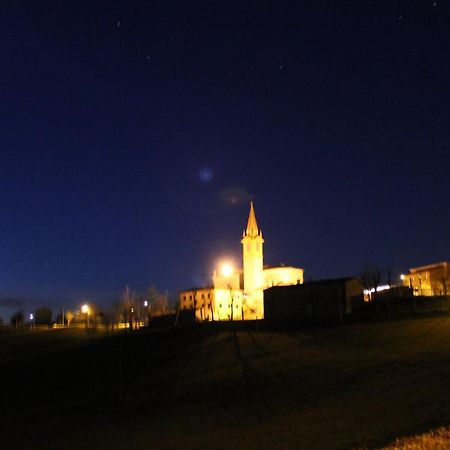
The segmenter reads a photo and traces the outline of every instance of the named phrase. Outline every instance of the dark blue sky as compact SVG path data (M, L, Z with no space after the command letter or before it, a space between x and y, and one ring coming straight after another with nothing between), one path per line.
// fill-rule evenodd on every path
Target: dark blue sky
M357 274L369 263L397 274L413 266L450 258L449 160L450 122L450 4L444 1L288 2L90 1L42 1L1 3L0 55L0 316L9 309L41 303L77 305L85 298L104 302L117 296L127 283L139 291L152 283L175 294L180 289L207 282L216 259L229 255L240 263L240 237L247 218L249 197L254 198L257 217L265 238L265 264L287 263L304 267L306 279Z

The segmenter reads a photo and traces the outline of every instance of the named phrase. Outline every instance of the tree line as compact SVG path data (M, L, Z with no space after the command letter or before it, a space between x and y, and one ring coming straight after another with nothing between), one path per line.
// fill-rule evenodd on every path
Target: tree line
M146 324L150 322L153 317L157 317L174 313L175 309L171 305L168 291L160 291L156 286L152 284L143 292L138 292L126 286L117 299L112 301L107 305L101 306L92 302L86 302L89 306L89 313L84 313L79 309L64 309L58 312L55 317L53 310L47 306L42 306L37 308L31 313L26 315L22 309L11 315L10 324L17 328L25 325L40 326L59 324L63 326L69 326L75 323L81 323L88 322L92 325L99 324L113 325L121 323L125 324L131 328L135 328L143 323ZM3 320L0 317L0 326L4 324Z

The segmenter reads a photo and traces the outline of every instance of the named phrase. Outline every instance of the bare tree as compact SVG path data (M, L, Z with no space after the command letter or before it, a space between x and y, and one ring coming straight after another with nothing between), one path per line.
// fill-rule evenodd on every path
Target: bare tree
M135 318L137 313L136 309L137 305L136 298L136 293L130 290L129 286L127 285L122 293L121 300L122 318L124 322L129 324L129 328L133 329L135 322Z
M68 310L65 313L65 319L67 322L67 326L70 326L70 324L74 318L74 315L72 311Z
M169 298L167 290L163 293L158 290L155 285L152 284L147 290L146 294L146 298L149 303L152 313L152 314L161 315L168 314L166 313L170 312Z
M14 327L19 328L22 324L23 326L24 319L24 315L22 311L17 311L11 318L11 325L16 326Z
M377 289L380 283L381 277L381 273L376 267L372 266L367 266L360 274L360 278L364 287L368 292L369 301L372 301L376 296Z

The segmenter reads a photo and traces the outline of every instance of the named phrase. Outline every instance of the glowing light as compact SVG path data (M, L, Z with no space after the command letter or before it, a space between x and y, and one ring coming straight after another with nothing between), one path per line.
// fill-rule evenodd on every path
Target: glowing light
M401 280L405 280L405 275L403 274L401 274L400 277Z
M227 277L231 276L234 270L233 269L232 265L228 263L226 263L221 266L221 274L226 277Z
M29 318L31 320L35 319L34 318L34 317L33 313L30 313Z
M376 288L377 293L378 292L390 289L392 288L388 285L381 285ZM364 290L364 294L368 295L369 293L373 293L375 292L375 288L371 288L370 290L366 289Z
M148 302L146 299L144 302L144 306L147 307L148 306Z
M89 314L90 313L90 309L88 305L87 304L83 304L81 309L82 313L87 314Z
M199 170L199 175L198 173L200 180L204 183L208 183L212 180L214 175L212 169L206 166Z

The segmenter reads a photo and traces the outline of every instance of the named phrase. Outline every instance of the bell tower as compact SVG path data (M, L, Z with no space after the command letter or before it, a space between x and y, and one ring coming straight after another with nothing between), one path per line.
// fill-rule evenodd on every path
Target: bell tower
M247 227L243 233L243 237L241 241L243 248L243 265L244 287L244 293L248 300L249 309L252 315L254 314L256 318L262 318L263 314L263 259L263 245L264 241L261 230L258 229L253 203L251 201Z

